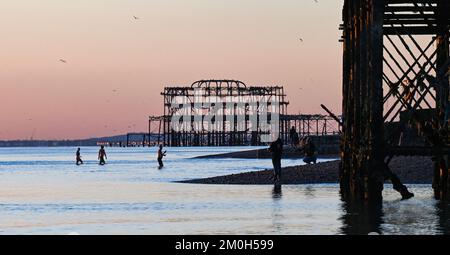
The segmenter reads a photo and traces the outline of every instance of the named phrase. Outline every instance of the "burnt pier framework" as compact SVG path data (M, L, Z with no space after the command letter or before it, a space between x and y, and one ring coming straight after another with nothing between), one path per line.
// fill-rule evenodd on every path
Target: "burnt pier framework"
M293 126L300 137L311 136L328 136L333 137L340 134L339 116L330 116L318 114L288 114L288 103L283 86L248 86L243 82L235 80L200 80L189 86L166 86L161 94L164 98L164 116L149 116L149 133L157 135L157 142L169 146L220 146L267 145L261 139L261 135L267 134L258 128L252 127L251 115L260 115L262 111L268 110L268 120L257 118L258 123L267 122L275 113L279 118L279 135L286 143L290 142L290 131ZM221 131L213 131L205 129L199 130L175 131L172 125L172 120L175 115L182 111L181 104L175 103L179 97L185 97L193 110L198 101L210 102L214 98L222 99L244 97L252 97L258 101L263 100L270 101L275 98L278 105L276 109L258 107L253 109L247 105L240 111L234 106L223 104L224 114L223 126ZM213 110L212 106L202 108L202 119ZM199 123L192 114L191 120L187 120L190 127ZM196 95L196 89L204 90L201 96ZM238 129L238 124L245 125L243 129ZM230 119L234 119L233 123L227 120ZM241 123L237 120L241 119Z

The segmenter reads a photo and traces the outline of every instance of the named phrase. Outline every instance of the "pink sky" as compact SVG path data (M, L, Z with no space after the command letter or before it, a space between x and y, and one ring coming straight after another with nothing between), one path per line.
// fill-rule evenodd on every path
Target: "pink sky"
M188 85L199 79L238 79L249 85L280 85L285 87L290 101L289 112L294 113L323 113L319 103L324 103L337 113L341 112L341 45L339 41L342 0L321 0L317 3L312 0L130 0L82 0L72 1L50 0L1 0L0 5L0 30L2 34L0 53L0 140L17 139L29 139L34 133L34 139L68 139L115 135L133 131L147 131L147 116L161 114L163 109L161 93L164 86L179 85ZM58 60L63 58L67 63Z

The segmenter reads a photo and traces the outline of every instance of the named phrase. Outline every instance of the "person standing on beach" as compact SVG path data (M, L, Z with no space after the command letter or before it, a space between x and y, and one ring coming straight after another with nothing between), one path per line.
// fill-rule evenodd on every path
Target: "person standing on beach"
M305 156L303 160L306 164L310 164L312 163L317 164L316 147L310 137L307 137L306 140L303 150L304 150Z
M78 148L76 154L76 165L79 165L84 163L81 158L80 148Z
M298 139L298 135L295 127L293 125L292 128L290 130L290 136L289 134L291 143L292 146L296 145L295 144L295 136L297 133L297 137Z
M300 141L299 136L299 135L296 131L293 135L292 142L292 147L294 147L294 148L298 146Z
M167 150L166 152L165 150L163 153L162 148L163 150L163 145L161 145L163 144L159 145L159 149L157 154L157 158L160 170L164 165L162 160L166 155Z
M281 179L281 163L283 148L283 143L280 137L276 141L272 142L269 148L269 151L271 154L272 161L274 169L273 178L275 182L279 182Z
M103 145L102 145L99 151L98 157L99 161L99 164L102 165L106 164L105 158L106 160L107 158L106 152L105 150Z

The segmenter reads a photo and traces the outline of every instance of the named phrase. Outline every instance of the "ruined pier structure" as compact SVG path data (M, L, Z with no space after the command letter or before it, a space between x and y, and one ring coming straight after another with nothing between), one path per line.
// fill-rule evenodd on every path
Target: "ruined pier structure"
M382 198L383 182L388 178L394 180L394 188L402 192L404 188L392 174L388 166L389 161L396 156L432 156L434 163L434 179L433 186L436 199L450 199L449 156L450 151L449 142L448 123L450 111L449 98L449 44L450 0L419 0L413 1L391 0L345 0L343 11L342 37L343 47L343 108L342 163L340 172L341 190L345 198L368 201L378 201Z
M189 86L166 86L161 94L164 98L164 116L149 116L149 134L155 134L159 138L155 142L170 146L230 146L253 145L262 145L268 144L261 140L261 135L267 133L256 128L251 128L251 118L262 113L259 104L256 110L247 105L242 111L236 110L236 105L223 104L224 116L223 127L221 131L213 131L205 129L199 130L175 131L171 123L172 117L182 110L181 105L173 104L177 97L185 97L192 105L192 110L197 101L195 91L200 88L203 90L202 101L208 102L210 98L235 98L248 96L270 102L276 97L277 108L267 107L262 110L268 111L268 122L274 114L279 115L279 134L285 142L290 142L290 130L293 126L300 136L318 136L339 135L339 123L334 118L324 115L289 115L287 107L289 103L286 99L286 95L283 86L248 86L241 81L233 80L200 80ZM202 108L204 114L213 111L212 107L208 106ZM193 113L189 121L192 126L197 124ZM243 125L244 129L239 129L237 125ZM229 119L236 120L231 123Z

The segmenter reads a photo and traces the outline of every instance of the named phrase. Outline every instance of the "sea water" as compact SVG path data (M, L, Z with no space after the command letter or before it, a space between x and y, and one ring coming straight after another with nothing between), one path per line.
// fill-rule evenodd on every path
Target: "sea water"
M439 203L433 199L431 185L408 185L417 197L401 202L399 195L387 184L384 193L385 201L380 209L368 212L348 205L340 199L338 185L323 184L315 185L284 185L280 188L269 185L209 185L176 183L176 181L268 169L272 167L270 159L193 159L198 156L252 149L256 147L236 147L166 148L165 168L159 169L156 160L156 148L106 148L108 156L107 165L99 167L97 159L98 147L81 147L84 165L75 166L75 148L67 147L50 148L0 148L0 234L66 234L75 232L81 234L363 234L375 231L384 234L442 234L450 231L447 205ZM283 167L303 164L300 158L282 161Z

